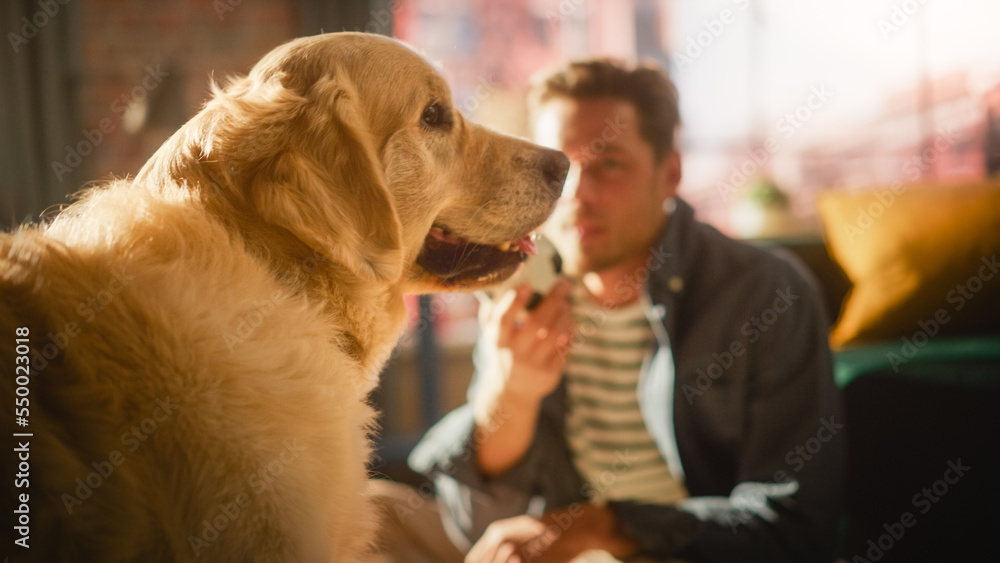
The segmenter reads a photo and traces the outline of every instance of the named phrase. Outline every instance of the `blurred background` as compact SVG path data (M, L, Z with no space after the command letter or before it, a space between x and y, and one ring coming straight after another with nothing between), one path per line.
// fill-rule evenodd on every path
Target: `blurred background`
M592 55L655 59L671 73L680 93L683 124L679 144L685 168L681 194L693 204L702 218L735 237L820 237L815 201L820 193L899 182L945 183L980 180L1000 170L1000 4L994 0L502 0L338 0L197 0L150 2L122 0L4 0L0 24L8 43L0 48L0 218L5 228L32 221L70 201L67 197L92 180L134 174L155 149L201 107L211 81L248 71L255 61L278 44L297 36L347 30L390 35L411 43L439 67L451 84L456 103L470 118L511 134L526 134L524 95L532 72L564 58ZM433 420L461 402L471 370L470 347L476 336L476 300L467 294L412 299L412 323L375 399L384 409L382 451L387 464L399 459Z
M990 0L844 0L834 3L817 0L374 0L199 0L152 2L116 0L4 0L1 27L8 39L0 57L0 120L3 156L0 180L0 221L7 226L38 218L39 212L61 203L88 180L133 174L162 141L201 106L211 81L246 72L261 55L290 38L327 31L357 30L396 36L414 45L438 65L452 84L456 103L472 118L508 133L525 134L524 95L529 76L541 67L565 58L599 54L629 59L651 58L669 69L679 90L684 124L679 143L684 156L683 192L706 220L735 235L759 235L759 219L740 211L742 200L763 189L779 189L788 199L798 228L809 229L818 191L892 182L981 178L1000 167L1000 35L1000 3ZM921 160L921 152L935 144L944 148Z

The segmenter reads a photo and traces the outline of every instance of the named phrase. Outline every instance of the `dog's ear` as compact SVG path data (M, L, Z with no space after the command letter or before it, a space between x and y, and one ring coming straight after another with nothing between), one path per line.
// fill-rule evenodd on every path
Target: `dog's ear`
M266 221L285 228L311 247L330 258L343 264L362 279L374 281L393 281L402 276L403 258L400 223L382 173L371 137L353 87L340 78L324 77L313 83L304 93L306 101L298 114L289 120L287 132L297 138L286 139L287 148L261 163L250 185L250 199L258 214Z

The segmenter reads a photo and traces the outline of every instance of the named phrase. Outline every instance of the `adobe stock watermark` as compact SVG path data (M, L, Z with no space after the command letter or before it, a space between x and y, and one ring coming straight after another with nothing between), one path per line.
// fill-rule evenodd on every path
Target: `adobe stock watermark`
M805 466L807 462L812 460L820 451L825 443L831 442L846 425L837 423L835 415L820 419L821 424L815 435L806 440L804 444L796 446L785 455L784 460L792 469L796 473L800 472ZM774 475L775 482L780 483L788 482L789 477L786 472L779 470Z
M918 154L906 159L902 167L903 180L897 180L891 183L888 189L877 190L873 192L876 200L869 203L867 207L858 206L856 219L852 222L843 223L842 227L848 238L848 242L852 244L863 235L894 205L898 198L903 196L909 189L909 185L903 183L917 181L933 164L944 153L956 142L955 134L951 129L941 128L932 143Z
M213 8L215 11L219 21L224 21L227 14L235 11L236 7L240 6L243 2L243 0L214 0L212 4Z
M621 122L622 116L616 115L613 120L609 117L604 120L605 125L601 132L600 136L593 138L578 158L581 164L592 162L607 149L608 144L615 142L620 138L624 130L625 125Z
M231 353L239 345L249 340L259 327L263 324L264 320L272 314L276 308L286 297L285 289L276 289L269 298L259 301L254 301L250 311L236 319L232 330L227 330L222 336L227 348Z
M897 351L890 351L885 355L894 373L898 373L901 366L907 363L919 354L926 345L940 332L941 328L949 323L951 319L948 309L942 307L937 309L931 318L919 320L917 324L918 328L912 335L900 338L901 345ZM945 296L946 302L952 305L952 313L963 310L976 296L1000 271L1000 263L995 252L992 256L980 258L981 263L976 272L965 281L957 284Z
M775 135L768 136L764 141L761 146L750 150L744 160L731 168L727 179L718 183L716 187L725 202L730 196L737 193L740 188L766 165L770 158L781 150L781 143L777 136L786 140L790 139L825 106L835 94L824 85L812 86L805 102L780 117L774 124Z
M416 323L410 329L403 333L397 342L397 348L405 348L413 345L418 338L423 332L432 328L439 317L447 313L450 306L456 303L459 298L459 294L455 292L446 292L442 293L434 294L429 303L429 314L425 316L413 311L409 314L415 315Z
M786 453L784 461L791 468L792 474L782 468L774 472L772 483L757 483L749 484L743 489L733 489L733 504L737 508L736 512L727 514L726 519L733 533L738 533L740 525L749 523L756 516L769 513L772 509L768 505L769 495L788 495L798 491L798 481L792 476L799 472L818 455L825 445L835 439L846 426L841 423L837 423L835 415L819 419L820 424L814 436L809 437L803 444L797 445Z
M456 105L463 114L470 115L477 111L482 103L491 97L495 91L497 83L493 79L493 72L488 75L480 77L472 91L461 99Z
M513 416L503 411L494 412L483 424L477 424L471 440L464 444L461 450L451 457L464 463L470 461L478 447L484 442L506 422ZM415 489L411 488L406 503L394 503L394 509L398 518L402 522L422 507L425 503L435 501L434 485L425 481L420 487ZM452 476L458 468L450 459L447 463L439 468L445 475Z
M222 337L230 353L239 345L248 341L260 326L289 295L286 290L278 288L270 296L262 300L251 302L252 306L248 312L236 318L231 327L223 333ZM298 260L287 279L295 283L303 281L315 272L326 258L319 252L315 250L311 256Z
M90 129L82 129L83 138L74 144L65 146L65 155L62 161L56 160L51 162L52 169L58 181L62 182L66 175L82 164L84 158L88 156L106 140L107 136L115 132L118 128L118 124L110 117L105 117L99 120L97 127ZM123 94L112 101L110 108L112 112L119 115L119 122L124 120L130 107L142 102L150 92L157 88L169 74L161 69L161 64L155 66L147 65L145 69L145 74L138 85L134 87L127 93Z
M651 274L662 268L673 255L665 251L662 243L656 247L648 247L647 259L644 264L638 267L632 272L624 275L616 282L613 289L617 299L627 301L632 299L645 285L649 279ZM604 308L612 308L612 304L609 302L604 304Z
M15 54L19 53L21 47L27 44L31 39L35 38L42 29L53 19L60 13L61 7L69 4L70 0L40 0L38 3L39 10L33 13L30 17L24 15L20 21L21 25L18 30L21 33L11 32L8 33L8 39Z
M926 4L928 0L903 0L902 2L894 3L890 14L887 18L880 18L877 23L884 42L890 41L892 35L898 32L905 26L912 21L912 19Z
M541 535L521 545L520 549L522 560L527 561L533 561L549 550L552 546L573 524L579 518L584 515L584 508L580 503L574 502L565 509L547 516L551 523L547 526Z
M903 539L907 532L917 524L917 517L912 511L903 511L897 521L883 524L884 534L879 535L876 539L869 539L864 557L855 554L851 559L851 563L873 563L882 559L897 543ZM949 492L950 488L959 482L972 467L962 464L961 457L953 461L949 459L941 479L936 480L929 486L923 488L911 498L911 503L914 509L918 509L921 515L925 515Z
M255 495L259 495L271 488L275 480L281 476L287 466L295 462L306 448L298 445L295 439L282 441L284 448L277 457L250 474L246 479L249 489L240 492L227 503L219 504L213 513L201 523L201 529L199 535L190 535L188 539L189 546L196 557L201 556L201 551L217 540L233 523L246 514L253 503Z
M602 500L606 498L607 493L623 474L629 471L636 463L638 460L627 448L623 451L617 450L614 453L614 461L596 477L589 480L580 487L580 494L584 497L591 500L600 499Z
M743 355L747 349L740 340L734 340L727 349L721 352L713 352L711 361L704 369L700 368L696 371L698 375L694 386L686 383L682 385L682 390L689 405L692 405L696 397L703 395L724 373L728 369L734 365L735 359ZM755 344L777 321L780 315L789 310L800 297L792 292L791 286L783 290L779 289L775 291L776 297L771 306L763 310L759 315L752 317L741 326L741 333L747 337L748 344Z
M679 71L684 72L708 49L712 46L715 42L725 31L731 25L737 20L737 13L729 8L724 8L718 13L717 17L702 21L704 29L687 38L683 49L675 53L672 58ZM746 11L750 0L730 0L742 11Z
M75 311L85 324L90 324L115 300L116 296L127 288L135 278L126 272L125 266L120 266L117 271L111 272L109 281L104 287L93 293L83 300L77 303ZM39 373L46 369L48 363L60 355L69 345L72 339L81 334L81 323L71 320L64 323L62 329L55 332L49 332L47 336L48 342L44 342L40 348L35 348L31 359L33 370Z
M555 25L556 22L563 23L569 19L586 0L560 0L556 12L550 8L545 10L543 14L549 25Z
M360 31L367 33L378 34L392 36L392 23L395 16L403 8L403 3L397 0L391 0L386 7L377 10L370 10L370 19Z
M527 542L520 547L521 554L525 561L533 561L551 548L573 524L578 519L584 514L584 508L579 502L573 502L565 509L550 514L545 517L551 522L540 536L531 541ZM581 487L580 492L587 500L604 499L608 490L616 483L621 476L632 468L637 461L626 448L624 452L615 450L615 461L594 480L589 481Z
M730 494L729 501L736 511L726 513L726 520L730 527L733 534L737 534L740 530L740 526L750 523L755 517L760 516L772 521L777 518L777 514L769 505L768 500L772 498L788 496L798 491L799 485L798 481L792 480L783 483L747 482L738 484Z
M81 505L88 499L109 479L119 467L127 461L126 453L119 449L114 449L109 454L107 459L91 462L94 471L83 477L78 477L75 481L77 486L73 494L65 493L60 497L68 514L72 515L75 508ZM170 397L155 400L156 405L152 410L149 417L132 426L121 434L120 441L126 451L133 453L169 418L180 405L171 401Z
M607 311L613 309L616 302L627 302L634 298L637 293L641 292L652 273L662 268L674 254L666 252L661 244L657 247L649 247L646 262L638 267L631 273L627 273L617 280L613 288L616 297L608 297L598 308L594 308L586 312L585 322L578 323L572 342L562 353L567 356L577 350L589 338L594 336L597 332L607 321Z

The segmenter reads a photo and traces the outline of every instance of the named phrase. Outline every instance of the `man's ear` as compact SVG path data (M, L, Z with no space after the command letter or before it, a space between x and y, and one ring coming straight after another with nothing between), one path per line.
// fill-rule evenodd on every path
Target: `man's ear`
M291 119L286 130L292 138L285 139L287 149L260 163L249 189L250 203L265 221L285 228L309 246L333 260L341 263L362 279L372 281L393 281L403 276L403 258L400 223L378 162L374 146L352 85L339 77L322 77L305 92L306 102L299 115Z
M681 159L678 150L672 150L664 155L660 164L662 167L662 175L661 194L665 200L676 196L681 178Z

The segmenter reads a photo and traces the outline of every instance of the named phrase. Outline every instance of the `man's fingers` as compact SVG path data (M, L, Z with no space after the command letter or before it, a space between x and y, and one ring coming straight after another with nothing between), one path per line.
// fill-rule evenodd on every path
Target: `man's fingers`
M498 547L495 542L496 541L491 535L489 527L483 535L472 547L466 555L464 559L464 563L482 563L491 562Z
M538 346L538 342L533 343L537 350L547 357L554 355L563 357L567 345L571 342L575 328L573 320L571 308L564 290L557 287L547 298L545 304L545 309L539 308L538 317L532 320L538 324L531 327L535 330L532 335L535 340L547 340L546 346Z
M538 346L540 340L547 340L558 332L557 328L562 319L571 315L567 297L568 283L558 284L544 299L541 304L528 314L519 328L516 336L527 349L533 349Z
M495 555L492 560L492 563L516 563L520 561L520 558L517 552L518 544L511 541L505 541L498 548Z
M465 559L465 563L473 563L518 562L522 560L517 551L522 544L544 533L546 526L538 520L526 515L515 517L497 521L489 525L483 535L470 550Z
M501 320L499 339L501 346L515 346L522 350L529 351L535 349L539 340L546 340L556 335L563 318L571 315L567 298L569 287L568 282L561 282L555 286L538 307L529 312L524 308L532 295L532 289L526 285L519 286L513 296L505 295L503 305L510 304L503 313Z
M495 315L500 315L500 329L502 337L505 335L508 336L517 328L524 323L528 315L525 307L531 296L532 292L530 286L523 284L514 289L507 292L503 296L498 302L494 312Z
M570 286L567 280L560 280L545 297L534 311L534 319L540 326L551 326L560 315L569 308L568 297Z

